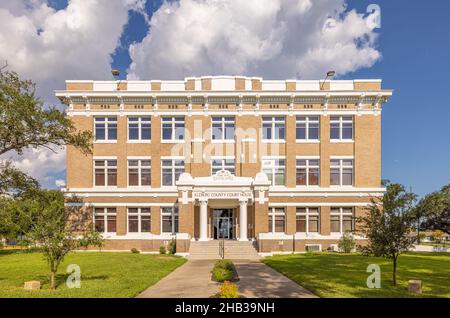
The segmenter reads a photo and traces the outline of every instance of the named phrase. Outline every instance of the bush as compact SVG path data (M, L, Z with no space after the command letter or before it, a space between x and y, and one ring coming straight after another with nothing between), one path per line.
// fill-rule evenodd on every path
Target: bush
M166 250L165 246L161 245L163 246L160 246L159 251L160 254L166 254Z
M225 281L220 287L220 288L219 292L217 296L220 298L239 298L238 286L228 281Z
M140 252L138 249L134 248L132 248L131 251L131 253L135 254L139 254Z
M175 254L176 252L176 240L174 239L172 239L168 246L168 252L171 254Z
M338 244L339 249L343 252L346 253L351 253L354 248L355 248L356 244L355 240L353 236L350 232L345 232L341 238Z
M0 250L4 248L4 243L2 242L0 242Z
M233 261L227 260L217 260L214 266L216 268L220 268L232 271L234 270L234 266L232 262Z
M232 262L228 260L220 260L215 263L215 264L212 270L212 280L219 282L229 281L233 279L235 275L235 270L234 266Z

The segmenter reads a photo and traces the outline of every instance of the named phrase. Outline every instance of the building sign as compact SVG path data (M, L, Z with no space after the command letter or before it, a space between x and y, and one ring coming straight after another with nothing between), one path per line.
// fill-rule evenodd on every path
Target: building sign
M252 199L253 197L252 193L251 191L231 192L206 192L194 191L192 195L194 199Z

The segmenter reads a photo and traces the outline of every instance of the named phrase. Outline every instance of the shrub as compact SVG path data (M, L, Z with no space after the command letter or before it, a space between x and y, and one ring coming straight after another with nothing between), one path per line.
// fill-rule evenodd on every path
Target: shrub
M339 249L345 253L351 253L351 251L355 248L356 244L355 240L353 236L350 232L345 232L341 238L338 244Z
M0 242L0 250L4 248L4 243L2 242Z
M232 262L229 260L217 260L214 266L216 268L220 268L232 271L234 270L234 266Z
M239 298L238 286L228 281L225 281L220 287L220 288L219 292L217 296L220 298Z
M137 249L135 248L132 248L131 251L131 253L138 254L141 252Z
M232 279L234 274L233 271L221 268L214 268L212 272L212 278L214 281L221 282L228 281Z
M168 252L171 254L175 254L176 252L176 240L174 239L172 239L168 246Z
M160 254L166 254L166 247L162 245L161 245L159 249Z

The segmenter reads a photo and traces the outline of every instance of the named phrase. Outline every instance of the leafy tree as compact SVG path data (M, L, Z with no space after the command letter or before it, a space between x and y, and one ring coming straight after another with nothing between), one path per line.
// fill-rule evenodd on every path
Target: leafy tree
M24 173L17 169L12 166L11 162L6 162L2 164L0 162L0 196L18 197L26 195L30 196L33 192L37 191L39 187L39 183L33 178Z
M424 215L426 219L423 223L423 227L428 230L439 230L444 232L450 235L450 184L445 186L439 191L434 192L426 196L421 200L419 202L415 209L418 210Z
M0 131L0 156L10 151L15 151L21 155L25 149L42 147L50 149L54 146L72 145L78 148L85 153L90 153L91 147L92 133L87 131L77 131L70 118L67 118L65 114L54 107L45 109L42 102L35 96L35 84L29 80L21 80L17 73L8 71L4 72L0 72L0 116L1 120Z
M411 214L412 206L416 198L415 194L406 192L404 186L397 184L388 184L386 192L382 198L372 199L371 205L367 209L367 214L357 219L361 225L360 230L368 238L368 245L362 248L363 252L373 255L390 259L393 261L393 283L396 287L396 277L398 257L412 247L413 242L408 235L412 221Z
M59 266L69 252L83 247L92 246L101 246L103 242L100 233L95 231L92 221L92 213L91 209L80 206L81 200L77 198L73 198L69 200L70 206L65 207L63 194L59 191L51 190L44 190L38 198L35 207L38 212L33 222L30 230L26 235L41 248L44 255L50 268L51 288L56 289L56 274Z
M443 236L443 232L439 230L435 230L433 233L433 237L436 242L436 243L440 244L442 241Z
M351 253L351 251L355 248L356 244L356 242L351 232L345 232L342 236L338 244L339 249L345 253Z

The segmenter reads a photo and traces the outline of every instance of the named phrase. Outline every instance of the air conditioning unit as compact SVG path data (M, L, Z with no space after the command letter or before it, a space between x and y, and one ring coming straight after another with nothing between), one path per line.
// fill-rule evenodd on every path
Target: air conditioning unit
M307 252L321 252L321 245L319 244L306 244L305 247Z

